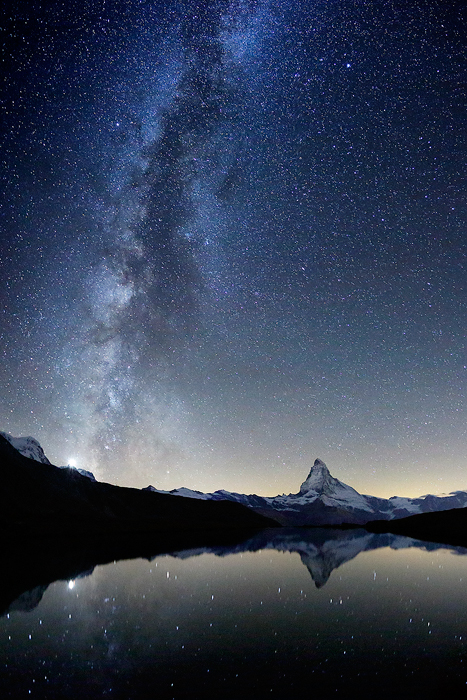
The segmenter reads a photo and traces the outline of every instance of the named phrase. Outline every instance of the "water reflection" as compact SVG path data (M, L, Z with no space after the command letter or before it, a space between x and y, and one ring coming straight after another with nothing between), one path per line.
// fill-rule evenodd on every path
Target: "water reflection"
M363 529L315 528L311 529L291 528L261 530L242 541L183 548L172 550L169 542L166 546L160 540L154 547L156 553L151 554L151 544L145 543L145 558L151 561L160 556L167 554L180 559L186 559L204 554L213 554L220 557L237 554L270 550L281 552L298 553L317 588L324 587L333 571L354 558L360 553L387 547L398 549L413 547L423 548L430 551L445 549L466 555L467 549L425 542L387 533L383 534L370 533ZM117 561L119 549L113 545L105 557L106 548L96 550L87 545L87 557L83 556L82 544L72 543L69 548L61 542L66 551L59 554L52 549L42 552L40 566L37 561L30 565L22 557L22 564L27 568L21 573L7 569L0 587L3 601L12 595L8 585L10 577L14 582L13 590L23 587L23 591L0 611L4 615L13 611L30 611L38 605L49 584L55 580L68 580L69 589L74 588L76 579L91 575L98 564ZM137 544L133 548L126 543L120 553L122 558L136 558L141 551ZM30 589L29 584L34 575L40 583Z
M0 624L0 689L3 697L75 697L158 698L253 697L287 697L292 691L327 692L347 697L357 691L361 697L418 696L448 686L466 689L467 598L464 582L467 578L465 550L424 543L391 535L374 535L362 530L278 530L260 532L236 543L191 546L168 552L159 542L153 555L91 566L81 550L79 562L66 557L56 582L39 582L10 601ZM3 589L14 590L6 579L3 573ZM31 552L21 558L33 562ZM42 572L53 570L49 562Z

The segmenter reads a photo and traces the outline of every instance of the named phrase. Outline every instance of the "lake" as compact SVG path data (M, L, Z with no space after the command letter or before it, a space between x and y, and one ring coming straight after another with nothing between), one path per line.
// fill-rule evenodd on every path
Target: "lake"
M200 547L148 559L138 558L112 562L78 574L75 578L40 584L9 602L0 619L0 697L31 698L207 698L287 697L306 689L307 698L325 692L336 697L350 697L354 691L364 698L411 697L467 687L467 549L416 542L404 537L368 534L363 530L283 530L260 533L243 542L223 547Z

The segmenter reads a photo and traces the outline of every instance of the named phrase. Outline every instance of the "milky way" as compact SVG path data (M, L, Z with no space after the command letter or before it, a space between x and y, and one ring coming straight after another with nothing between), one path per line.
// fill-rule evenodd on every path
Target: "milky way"
M1 250L2 293L0 395L0 428L16 435L35 435L55 464L72 460L112 483L167 488L226 489L267 494L296 491L316 456L325 460L335 476L366 493L412 495L466 488L466 205L466 11L462 4L345 1L291 2L135 2L86 5L38 2L33 9L8 8L2 34L6 43L2 169Z

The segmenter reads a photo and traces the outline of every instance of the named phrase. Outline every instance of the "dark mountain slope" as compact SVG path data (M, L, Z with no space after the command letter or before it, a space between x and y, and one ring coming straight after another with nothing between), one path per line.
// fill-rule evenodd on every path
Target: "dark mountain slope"
M390 521L374 521L365 525L365 529L371 532L380 533L384 532L402 535L426 541L467 547L467 508L457 508L445 511L416 514L409 517Z
M214 528L257 528L277 526L276 522L258 515L238 503L195 500L92 481L73 469L61 469L52 465L41 463L23 456L5 439L0 436L0 528L4 531L60 532L64 528L82 533L141 532L150 530L167 532L187 529L210 530Z

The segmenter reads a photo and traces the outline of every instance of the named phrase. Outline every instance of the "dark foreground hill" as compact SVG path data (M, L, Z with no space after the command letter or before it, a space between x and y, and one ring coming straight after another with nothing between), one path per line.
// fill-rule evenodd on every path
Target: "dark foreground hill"
M71 533L85 535L155 531L167 533L186 530L249 529L278 526L277 522L253 512L240 504L232 502L204 501L129 488L93 481L72 469L62 469L49 464L44 464L23 456L4 438L0 435L0 533L6 534L29 533Z
M445 511L419 514L397 520L387 521L374 521L365 525L365 529L371 532L378 533L387 532L426 541L467 547L467 508L458 508Z

